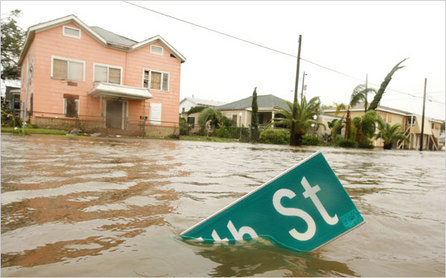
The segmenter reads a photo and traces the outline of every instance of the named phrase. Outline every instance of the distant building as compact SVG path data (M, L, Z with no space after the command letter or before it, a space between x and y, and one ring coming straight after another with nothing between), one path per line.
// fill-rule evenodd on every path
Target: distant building
M20 99L20 93L21 81L19 80L7 80L9 79L3 80L2 78L1 83L1 87L2 95L1 102L2 100L2 105L7 108L14 112L15 115L18 116L20 115L21 106Z
M251 124L252 102L252 96L246 98L223 105L215 107L216 109L221 111L223 115L233 120L237 127L249 127ZM276 113L280 107L283 108L288 109L288 106L285 100L282 99L271 94L267 95L261 95L257 96L258 111L258 115L259 125L264 127L273 122L272 119L274 119Z
M394 148L401 149L420 149L421 135L422 117L409 112L379 105L376 110L381 118L387 123L392 125L397 124L401 125L403 133L409 138L408 142L400 141L395 143ZM423 149L430 150L440 150L439 140L441 128L441 125L444 121L433 119L425 118L424 125ZM355 106L350 109L350 114L352 119L356 117L364 115L364 103ZM377 137L374 141L374 145L378 147L383 147L383 140ZM336 109L332 108L324 111L324 113L334 115L336 114ZM340 110L338 116L346 116L346 110Z
M189 111L191 108L199 106L206 107L214 107L219 106L225 104L225 102L211 100L195 98L194 99L194 96L190 97L187 97L180 101L180 107L179 111L180 115Z

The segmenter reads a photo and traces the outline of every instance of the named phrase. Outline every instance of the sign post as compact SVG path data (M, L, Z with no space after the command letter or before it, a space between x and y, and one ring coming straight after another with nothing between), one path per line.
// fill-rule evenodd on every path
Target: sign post
M255 190L180 234L185 239L195 239L200 241L209 242L248 240L259 237L267 238L280 245L293 250L306 252L312 251L365 222L362 217L336 176L321 153L317 152L311 156Z

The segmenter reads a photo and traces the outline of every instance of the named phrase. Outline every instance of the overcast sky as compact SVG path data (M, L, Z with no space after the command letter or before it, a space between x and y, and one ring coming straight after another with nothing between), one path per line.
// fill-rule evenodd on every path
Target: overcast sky
M369 1L325 2L321 1L247 2L233 1L215 2L133 1L133 3L293 55L297 55L298 37L302 34L301 67L298 93L301 93L302 73L306 72L307 97L319 96L323 104L347 103L355 86L364 82L367 73L370 87L378 87L395 64L405 58L410 58L402 64L406 67L396 72L380 104L421 115L424 79L427 78L427 90L426 115L445 120L445 32L445 1ZM182 64L181 85L181 99L190 96L227 102L231 102L251 95L255 86L259 95L270 94L292 101L296 74L296 58L268 50L207 31L137 7L121 1L1 1L1 17L7 16L10 10L19 9L24 13L18 23L25 29L34 24L73 14L89 26L98 26L134 40L140 41L159 34L188 59Z

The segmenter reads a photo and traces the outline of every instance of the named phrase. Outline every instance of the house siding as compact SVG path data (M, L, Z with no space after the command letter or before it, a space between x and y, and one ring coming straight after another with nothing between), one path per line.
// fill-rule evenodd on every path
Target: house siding
M96 131L105 128L103 110L106 102L89 95L94 86L94 64L102 64L121 68L121 84L141 88L143 87L143 69L150 69L169 73L169 91L165 92L154 90L149 90L154 98L146 100L126 100L128 104L128 134L138 134L143 130L141 116L150 117L150 102L162 104L162 124L163 132L157 131L153 133L160 134L175 133L179 123L178 115L180 87L181 61L170 56L170 52L164 47L163 55L150 54L150 44L129 52L104 46L74 22L70 22L48 29L36 32L33 40L27 52L25 57L34 57L34 77L29 92L34 94L33 116L29 119L33 123L47 127L69 128L76 126L83 125L86 131ZM59 80L51 77L52 72L52 57L60 57L84 62L84 81ZM64 94L74 95L79 97L78 119L64 117ZM81 39L69 37L63 35L63 25L81 29ZM21 92L21 100L24 101L26 93L26 59L23 60L22 73L24 80ZM151 133L149 121L146 121L146 134ZM152 43L161 46L158 42ZM60 124L56 124L59 119ZM155 128L159 130L160 126Z

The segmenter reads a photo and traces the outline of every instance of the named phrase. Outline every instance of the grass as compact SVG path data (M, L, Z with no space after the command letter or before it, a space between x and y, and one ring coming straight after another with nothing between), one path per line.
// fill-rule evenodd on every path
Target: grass
M179 140L192 141L211 142L239 142L239 140L238 139L228 138L210 137L207 138L206 136L199 136L193 135L195 136L187 135L181 135Z
M25 134L38 134L57 135L64 135L64 136L70 131L65 130L53 129L48 129L38 128L26 127L25 130ZM15 131L13 127L1 127L1 132L21 134L22 128L17 128Z

